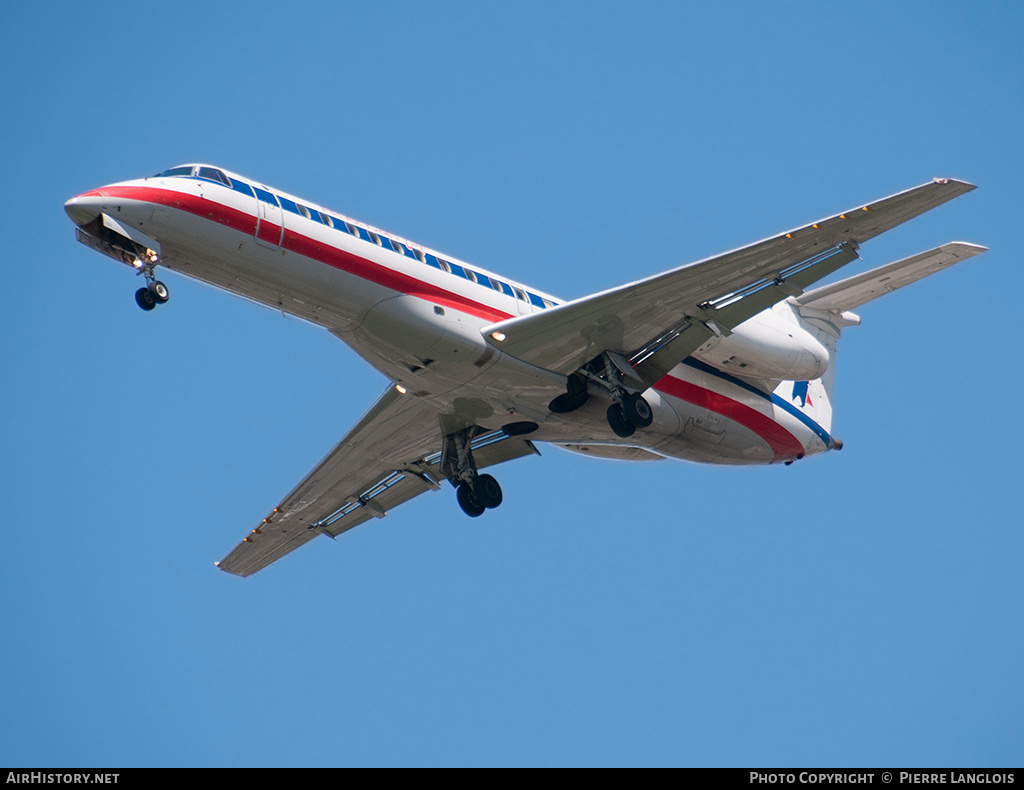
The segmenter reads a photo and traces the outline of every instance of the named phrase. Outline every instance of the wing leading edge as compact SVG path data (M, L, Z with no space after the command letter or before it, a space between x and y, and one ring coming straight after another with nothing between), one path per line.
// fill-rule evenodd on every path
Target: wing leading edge
M239 576L251 575L323 533L332 538L372 518L382 518L389 510L426 491L438 489L444 478L439 471L441 435L438 410L423 400L399 393L391 386L363 418L307 476L230 554L217 564L220 569ZM531 442L495 431L478 436L472 443L474 458L479 469L538 451Z
M484 328L486 338L502 351L539 367L569 375L605 350L630 357L640 378L649 385L715 334L724 333L782 299L801 294L803 289L857 257L856 250L861 243L975 188L969 183L947 179L940 179L718 256L531 315L509 319Z

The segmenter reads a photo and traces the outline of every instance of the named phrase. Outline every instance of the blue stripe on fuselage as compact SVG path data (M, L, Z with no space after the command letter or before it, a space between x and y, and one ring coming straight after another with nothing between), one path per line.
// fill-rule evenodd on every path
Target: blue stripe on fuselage
M793 404L772 393L767 393L744 381L692 357L688 357L681 363L690 367L728 382L764 399L794 417L815 434L831 450L835 445L835 441L825 429L809 417Z

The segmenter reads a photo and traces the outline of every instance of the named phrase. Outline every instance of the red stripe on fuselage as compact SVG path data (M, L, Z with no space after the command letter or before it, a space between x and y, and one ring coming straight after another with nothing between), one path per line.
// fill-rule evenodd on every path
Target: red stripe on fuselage
M132 199L178 209L231 228L250 235L255 235L256 227L256 217L248 213L226 206L204 197L154 187L112 186L85 193L79 197L107 197Z
M509 313L379 264L365 258L308 237L286 227L282 246L283 248L404 294L424 299L493 322L512 317ZM207 198L162 188L134 186L111 186L85 193L81 197L118 197L152 203L177 209L226 226L254 237L256 230L256 216L225 206ZM275 229L278 234L280 227L262 220L261 231Z
M511 314L403 273L286 228L282 244L283 248L404 294L420 298L491 321L497 321L512 317ZM803 456L804 449L798 439L771 418L740 402L694 384L666 375L654 385L655 389L731 419L755 433L768 444L777 461ZM80 197L118 197L152 203L180 210L226 226L250 236L255 236L257 224L255 215L226 206L204 197L161 188L136 186L110 186L84 193ZM263 220L260 226L273 236L281 231L278 226Z
M801 457L805 451L799 440L791 433L770 417L745 404L695 384L667 375L658 381L654 386L656 390L724 416L751 430L767 443L773 452L776 461Z

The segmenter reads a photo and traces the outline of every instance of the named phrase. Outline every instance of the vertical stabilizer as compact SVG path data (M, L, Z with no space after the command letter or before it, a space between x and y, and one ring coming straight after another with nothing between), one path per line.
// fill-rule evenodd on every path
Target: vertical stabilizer
M798 308L792 303L778 306L789 311L793 321L817 340L827 349L830 362L825 372L820 378L809 381L782 381L776 388L773 394L793 405L827 432L831 433L833 410L833 390L838 341L843 327L859 324L859 318L850 312L836 313Z

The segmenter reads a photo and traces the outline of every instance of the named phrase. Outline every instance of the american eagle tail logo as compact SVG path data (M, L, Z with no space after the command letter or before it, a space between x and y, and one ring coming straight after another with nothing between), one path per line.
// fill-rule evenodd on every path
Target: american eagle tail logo
M809 381L800 381L798 382L793 382L792 400L799 402L800 407L813 406L813 404L808 393Z

